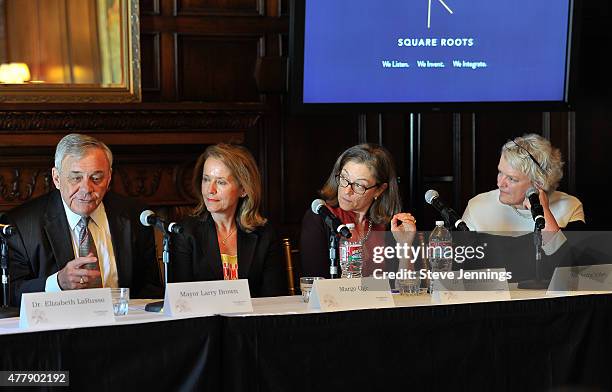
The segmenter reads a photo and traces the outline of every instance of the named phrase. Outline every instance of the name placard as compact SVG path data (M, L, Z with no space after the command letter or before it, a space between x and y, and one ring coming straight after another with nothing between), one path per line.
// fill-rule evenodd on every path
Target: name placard
M68 290L59 292L26 293L22 295L19 324L21 328L45 328L94 325L101 325L115 322L112 305L110 288L98 288L94 289Z
M336 311L373 308L383 308L394 307L394 302L390 290L390 286L388 280L380 279L376 279L369 277L358 279L335 279L315 280L308 305L309 309L320 309L324 311Z
M556 295L562 294L567 295L581 291L612 291L612 264L602 264L599 265L563 267L559 267L555 269L553 276L548 287L547 294Z
M508 276L504 268L497 269L488 269L463 271L465 270L454 271L455 273L443 279L435 279L432 281L433 289L433 293L431 297L431 302L437 304L465 303L472 302L502 301L511 299L508 283Z
M235 280L203 281L197 282L169 283L166 288L164 304L164 314L177 317L213 315L223 313L249 313L253 311L248 281L245 279Z

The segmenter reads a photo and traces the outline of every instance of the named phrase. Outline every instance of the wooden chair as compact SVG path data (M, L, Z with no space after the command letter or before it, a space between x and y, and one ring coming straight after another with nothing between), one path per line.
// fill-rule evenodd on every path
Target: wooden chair
M295 266L296 264L294 263L293 256L297 256L299 254L299 250L291 248L290 238L283 238L282 243L283 251L285 259L285 265L287 277L287 281L288 291L289 295L293 295L300 294L295 284L297 273Z

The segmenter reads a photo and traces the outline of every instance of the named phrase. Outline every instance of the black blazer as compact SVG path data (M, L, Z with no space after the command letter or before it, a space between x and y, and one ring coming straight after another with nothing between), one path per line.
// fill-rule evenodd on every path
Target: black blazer
M202 218L190 217L181 222L184 229L183 234L173 235L171 247L172 251L169 266L169 272L170 282L206 281L224 279L215 223L209 213L205 213ZM272 227L267 224L248 233L238 227L237 236L238 275L239 279L248 279L251 297L260 297L286 295L287 291L287 285L283 266L280 259L280 244Z
M4 219L17 227L18 233L9 238L10 275L12 287L12 303L18 306L20 302L22 293L44 291L47 277L61 270L67 263L75 258L69 226L59 190L55 190L20 206L6 214ZM139 223L139 213L145 208L134 200L108 192L103 199L108 221L117 269L119 287L130 287L131 298L162 298L162 289L159 270L156 260L154 238L151 228L145 227Z

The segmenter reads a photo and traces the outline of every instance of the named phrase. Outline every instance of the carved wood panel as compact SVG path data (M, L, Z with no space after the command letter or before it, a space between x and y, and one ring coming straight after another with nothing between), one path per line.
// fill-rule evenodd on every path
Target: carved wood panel
M261 115L258 111L201 110L131 110L127 108L123 110L90 110L52 111L48 110L34 111L20 111L0 112L0 146L6 145L34 143L32 145L54 145L62 135L74 131L83 130L89 132L98 130L103 131L131 131L124 135L126 142L133 136L132 131L168 131L185 130L193 133L192 137L207 138L208 136L198 134L203 130L212 131L215 138L214 133L223 130L242 130L254 128ZM165 133L156 136L171 142L171 134ZM140 138L136 141L147 144L155 143L155 141ZM10 138L3 138L2 134L11 134ZM40 137L31 137L37 133L41 133ZM49 135L42 141L42 135ZM14 131L33 131L26 133Z
M190 159L175 163L145 163L128 165L124 164L114 165L111 189L118 193L138 199L152 206L177 206L192 205L195 201L190 182L195 156ZM52 181L50 166L23 165L10 167L0 166L0 211L5 211L55 189Z
M139 199L153 206L175 206L192 205L195 199L191 187L192 169L196 159L208 144L199 144L170 147L132 146L128 149L124 146L115 148L109 143L114 155L113 176L110 188L115 192ZM20 153L5 157L0 164L0 211L5 211L31 199L48 192L54 188L51 175L53 148L38 150L39 156L25 157Z
M179 207L193 205L194 198L191 188L191 171L196 159L207 145L222 142L244 143L249 133L258 131L259 114L255 112L179 111L81 111L70 112L55 111L51 112L0 112L0 211L5 211L24 202L53 189L50 173L55 145L67 132L80 132L89 134L107 143L114 154L114 169L111 187L116 192L137 198L153 206Z
M41 194L46 193L54 188L51 177L49 166L44 166L17 165L10 167L0 167L0 211L4 211L21 204L26 201Z

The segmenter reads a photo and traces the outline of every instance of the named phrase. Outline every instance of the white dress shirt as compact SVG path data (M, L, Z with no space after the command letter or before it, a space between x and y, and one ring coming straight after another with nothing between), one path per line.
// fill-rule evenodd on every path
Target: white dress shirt
M90 216L88 227L96 247L102 280L103 287L118 288L118 277L116 264L108 221L103 203L102 202ZM78 239L79 235L77 225L82 217L74 212L62 201L70 229L73 250L76 258L79 254L78 249L79 248ZM46 279L45 292L54 292L61 291L57 278L58 273L54 273Z

